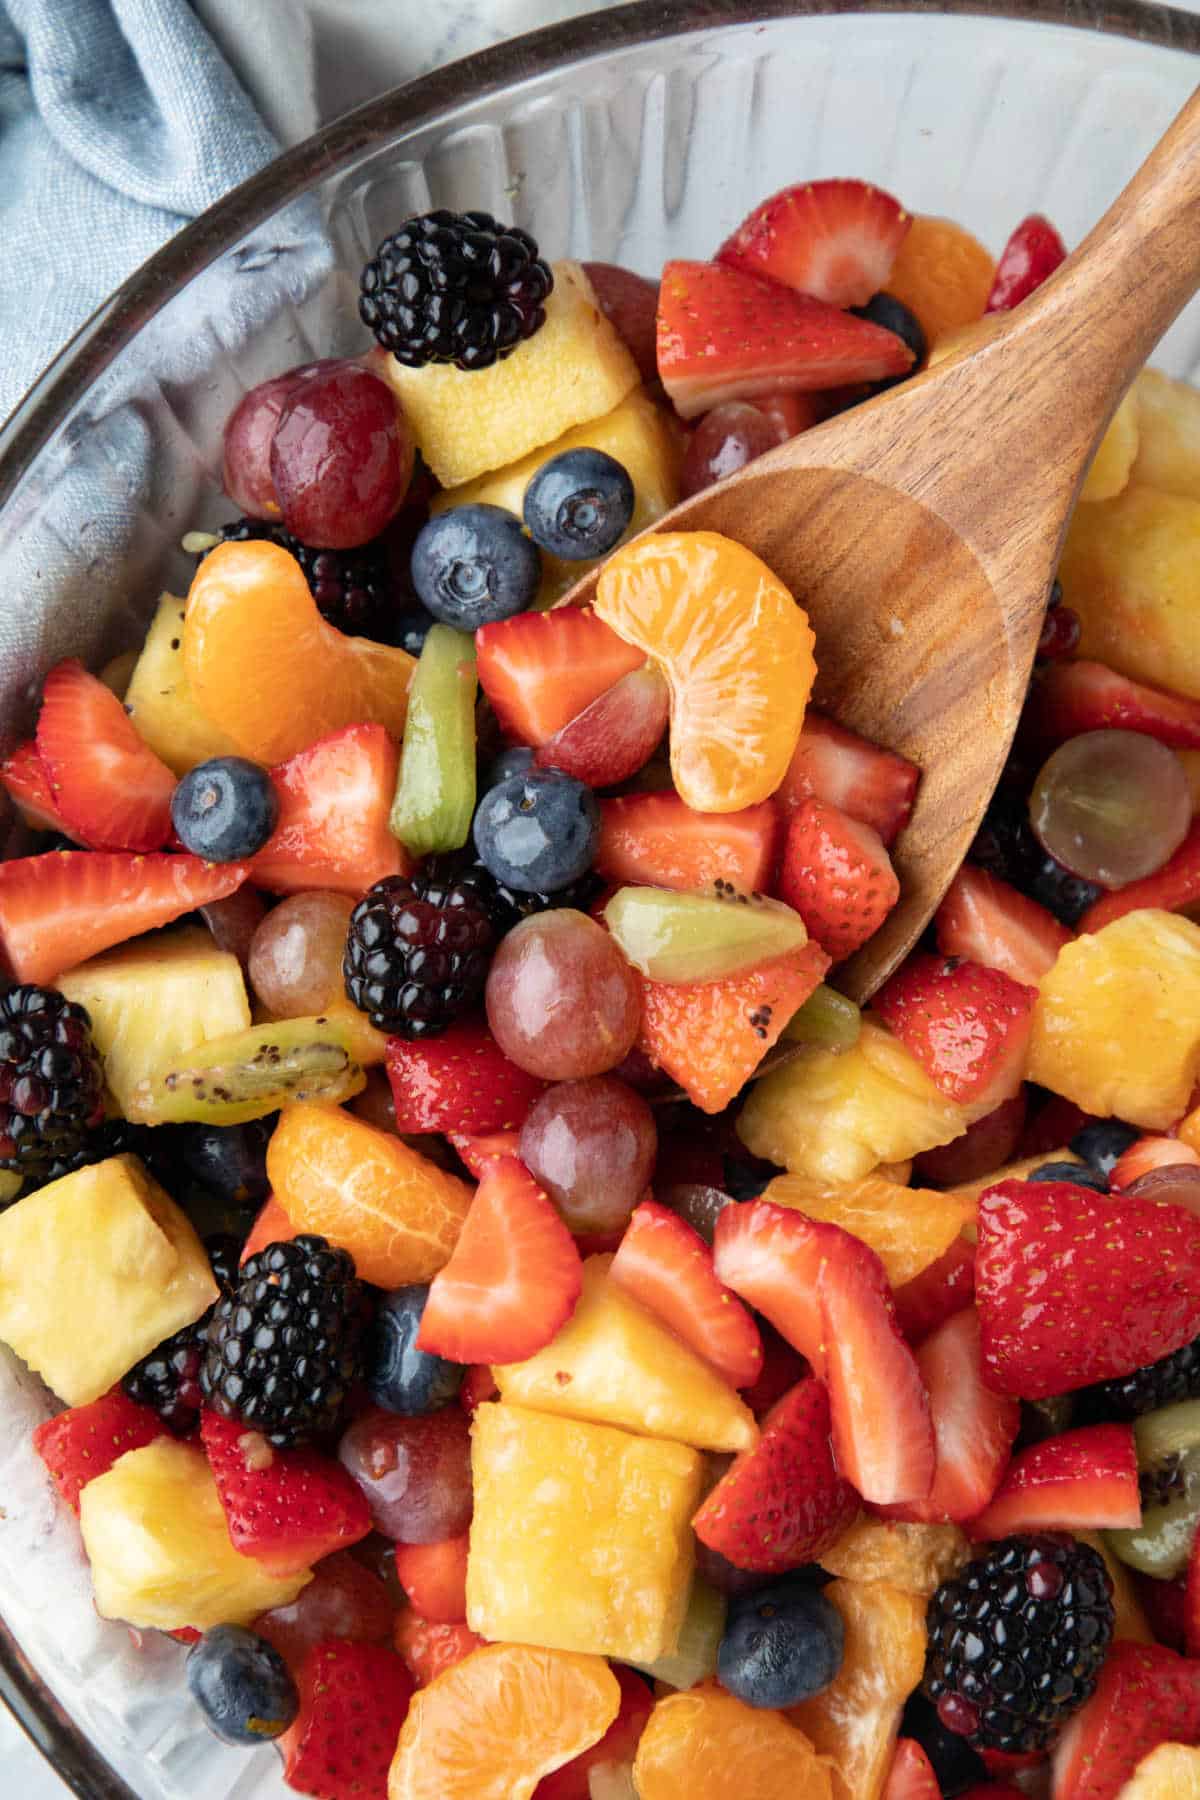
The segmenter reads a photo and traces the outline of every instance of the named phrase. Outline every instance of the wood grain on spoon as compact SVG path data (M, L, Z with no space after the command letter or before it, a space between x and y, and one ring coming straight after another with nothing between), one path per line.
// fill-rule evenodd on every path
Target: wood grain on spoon
M1087 463L1128 385L1200 282L1200 89L1116 202L1068 262L1014 312L982 321L970 346L913 380L786 443L670 511L652 529L715 529L760 555L806 608L816 633L819 674L814 700L842 723L915 761L923 775L912 820L892 851L902 885L901 902L876 937L838 972L837 984L859 1001L869 997L919 938L966 852L1002 769L1019 717L1063 536ZM571 590L569 602L586 604L596 586L594 570Z

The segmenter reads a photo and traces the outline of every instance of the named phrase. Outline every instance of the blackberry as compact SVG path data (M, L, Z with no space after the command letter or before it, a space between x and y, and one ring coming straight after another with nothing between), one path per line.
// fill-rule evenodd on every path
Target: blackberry
M408 220L401 230L383 241L360 275L359 315L381 345L405 365L418 368L430 363L451 363L464 370L481 369L507 357L519 342L532 336L545 321L545 301L553 286L553 275L532 237L519 229L499 224L492 215L478 210L460 214L439 210Z
M422 865L422 875L426 880L469 886L477 893L490 914L497 939L524 918L554 908L570 908L586 912L603 887L601 879L590 871L568 886L553 892L529 892L515 889L496 879L486 867L472 844L465 849L428 858Z
M1100 1554L1062 1532L1004 1538L936 1591L928 1604L928 1649L923 1691L935 1703L941 1723L976 1746L1020 1755L1049 1747L1063 1724L1091 1695L1112 1639L1114 1619L1110 1580Z
M122 1379L122 1387L132 1401L152 1408L175 1435L188 1436L199 1422L201 1405L200 1370L205 1347L207 1327L215 1310L216 1302L200 1319L176 1332L139 1361ZM222 1233L204 1240L212 1269L223 1298L232 1294L237 1288L240 1239Z
M104 1117L102 1064L92 1041L88 1012L54 989L23 983L0 992L0 1168L20 1176L27 1192L96 1159L93 1137Z
M427 867L412 878L386 877L370 889L351 914L343 965L346 993L353 1004L368 1014L378 1030L411 1040L439 1035L481 998L497 934L489 907L476 886L467 881L443 880Z
M352 549L324 549L307 546L278 523L242 517L220 527L216 535L223 542L269 541L288 551L299 563L322 618L347 635L368 637L387 642L396 622L397 600L394 577L382 537Z
M1092 904L1101 896L1103 889L1071 872L1042 849L1029 822L1027 797L1023 790L1005 780L995 792L967 856L971 862L1012 885L1050 911L1065 924L1073 927Z
M1075 1394L1075 1417L1080 1424L1132 1421L1145 1414L1175 1403L1200 1397L1200 1337L1166 1356L1127 1375L1098 1383Z
M277 1447L286 1448L336 1430L349 1391L363 1374L363 1343L367 1312L366 1290L356 1276L353 1258L318 1236L304 1234L291 1241L271 1245L244 1263L235 1289L218 1302L208 1323L199 1384L206 1401L225 1418L235 1418Z

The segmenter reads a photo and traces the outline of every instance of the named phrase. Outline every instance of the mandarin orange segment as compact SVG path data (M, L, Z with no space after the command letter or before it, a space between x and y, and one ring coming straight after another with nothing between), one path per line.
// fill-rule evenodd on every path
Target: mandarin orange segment
M297 560L276 544L258 541L221 544L203 560L190 589L184 623L183 656L190 696L204 717L232 740L243 754L265 765L279 762L328 734L355 723L380 723L397 739L402 735L414 659L402 650L341 634L322 619Z
M829 1688L789 1712L788 1718L809 1736L818 1751L830 1758L835 1768L834 1800L879 1800L887 1779L904 1702L923 1676L926 1640L925 1599L883 1582L862 1582L838 1579L823 1591L841 1612L846 1632L842 1669Z
M912 1523L879 1519L863 1513L818 1560L827 1573L863 1582L884 1582L927 1600L943 1581L957 1575L970 1559L971 1547L967 1536L957 1525Z
M711 1686L660 1698L640 1739L634 1765L634 1783L639 1800L834 1800L830 1765L818 1756L808 1738L776 1712L755 1709Z
M762 1196L777 1204L797 1210L813 1219L835 1224L866 1243L878 1254L893 1288L910 1281L941 1257L975 1216L975 1201L963 1195L903 1187L876 1171L851 1182L835 1182L812 1176L785 1174L772 1179Z
M615 553L601 569L594 611L620 636L661 663L671 690L670 756L675 788L688 806L700 811L727 813L766 800L781 783L796 746L816 670L813 635L806 614L767 566L748 549L714 532L675 532L645 536Z
M413 1697L388 1779L388 1800L529 1800L539 1780L597 1743L616 1716L621 1698L617 1680L603 1659L585 1654L490 1643L449 1668Z
M268 1149L268 1177L274 1194L297 1233L317 1233L352 1254L361 1279L385 1288L428 1281L447 1262L457 1239L474 1191L469 1184L445 1172L399 1139L335 1107L305 1103L284 1108Z
M984 246L963 227L947 219L918 214L900 248L887 283L887 291L911 309L922 325L930 348L947 334L982 318L995 272L995 262Z

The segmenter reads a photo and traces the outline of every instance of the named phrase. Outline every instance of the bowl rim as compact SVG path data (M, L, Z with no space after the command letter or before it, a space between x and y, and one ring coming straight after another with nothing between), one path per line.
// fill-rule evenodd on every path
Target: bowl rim
M1200 55L1200 16L1154 0L629 0L515 37L441 67L368 101L275 158L173 236L114 291L65 344L0 426L0 509L13 497L26 471L94 383L146 324L195 277L272 214L303 197L316 181L339 173L382 138L436 122L438 115L572 63L653 42L796 17L874 15L971 17L1071 27ZM78 1800L140 1800L86 1735L38 1672L0 1616L0 1699Z

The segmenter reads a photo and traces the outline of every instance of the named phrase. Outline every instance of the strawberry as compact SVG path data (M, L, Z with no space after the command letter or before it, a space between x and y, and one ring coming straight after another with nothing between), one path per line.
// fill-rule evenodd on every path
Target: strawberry
M1093 730L1117 728L1138 731L1176 749L1200 748L1200 701L1148 687L1091 660L1056 662L1046 669L1032 687L1021 728L1046 750L1074 736Z
M573 1311L582 1289L582 1264L577 1247L554 1206L521 1163L509 1158L488 1171L479 1185L450 1260L433 1279L416 1342L418 1347L461 1363L507 1363L526 1359L548 1344Z
M271 778L280 803L276 830L250 863L251 880L270 892L285 894L314 889L332 890L360 897L380 878L409 872L408 858L387 824L395 791L399 762L398 749L381 724L350 725L322 739L271 769Z
M945 960L921 953L911 956L875 997L875 1006L889 1029L903 1042L942 1093L959 1103L992 1107L1016 1095L1021 1085L1038 989L1019 983L1006 973L969 961Z
M899 883L879 833L823 801L809 799L798 808L789 823L777 893L801 915L810 934L837 963L861 948L880 926L899 898Z
M1074 1103L1061 1096L1050 1094L1028 1119L1018 1144L1017 1155L1020 1159L1035 1157L1047 1158L1049 1153L1061 1151L1087 1125L1094 1122L1093 1118Z
M613 787L627 780L645 765L663 738L669 715L669 687L657 666L649 662L625 675L540 746L534 755L534 765L557 769L593 787Z
M737 1388L752 1386L762 1372L763 1353L760 1335L751 1315L715 1276L711 1251L701 1236L678 1214L652 1200L643 1201L633 1212L610 1268L611 1278L665 1322L671 1330Z
M1116 1161L1109 1175L1110 1187L1115 1191L1126 1190L1143 1175L1157 1168L1173 1166L1200 1166L1200 1155L1188 1144L1176 1138L1165 1136L1145 1136L1136 1140Z
M506 1157L519 1158L519 1131L503 1129L480 1135L454 1131L447 1132L448 1139L463 1163L475 1178L480 1180L489 1168Z
M763 1356L761 1372L753 1385L743 1390L742 1397L757 1419L761 1420L784 1394L809 1372L808 1362L766 1320L759 1320L759 1327Z
M417 1688L425 1687L439 1675L481 1646L484 1640L462 1623L446 1624L425 1620L410 1607L404 1607L397 1613L394 1634L395 1647L408 1670Z
M596 1744L541 1780L533 1792L533 1800L595 1800L596 1795L632 1793L632 1767L639 1740L654 1708L654 1696L647 1681L631 1669L614 1664L612 1671L620 1687L620 1702L616 1718Z
M786 291L778 284L721 264L669 260L662 272L657 325L658 375L680 415L688 420L726 401L755 398L778 390L817 390L908 373L913 361L912 351L896 334L806 295Z
M896 753L882 749L811 708L806 713L794 755L774 799L791 813L810 797L824 801L875 830L889 848L910 817L921 772L915 765Z
M1048 911L1000 879L967 862L959 870L934 918L938 949L943 955L962 957L1010 975L1016 981L1033 986L1051 969L1060 950L1074 935Z
M94 850L150 852L162 848L172 834L171 803L176 777L139 736L115 694L73 658L56 664L45 679L36 736L37 750L49 779L55 807L73 834Z
M386 1065L395 1105L396 1130L402 1133L455 1132L472 1136L519 1129L535 1100L546 1090L547 1083L508 1060L482 1020L468 1019L455 1024L439 1037L413 1041L392 1037L387 1044Z
M396 1543L394 1550L396 1574L415 1610L424 1618L439 1623L465 1622L468 1537L464 1534L438 1542L413 1544Z
M1020 1404L1009 1397L993 1394L984 1386L980 1349L980 1325L974 1307L958 1311L927 1338L916 1353L916 1364L929 1395L936 1447L936 1467L932 1486L926 1499L887 1509L889 1516L920 1523L962 1523L987 1506L1002 1480L1020 1424Z
M981 1320L985 1378L993 1389L1032 1401L1136 1371L1190 1342L1200 1331L1200 1219L1178 1206L1097 1193L1068 1183L1007 1180L984 1192L979 1204L976 1285Z
M895 258L911 224L911 216L886 192L858 179L825 179L792 186L759 203L717 253L717 261L747 274L764 276L839 308L862 306L887 283Z
M1187 1656L1192 1657L1200 1656L1200 1531L1193 1540L1183 1587L1182 1619L1184 1640Z
M955 1239L941 1257L895 1291L894 1298L898 1324L910 1344L918 1345L942 1324L972 1303L975 1289L975 1247L960 1237Z
M110 853L57 851L0 864L0 941L14 977L21 982L45 983L83 960L234 892L246 878L245 864L210 865L191 855Z
M58 809L52 790L49 776L38 752L35 739L28 739L19 744L0 764L0 781L26 823L35 830L58 832L73 837Z
M1053 1753L1052 1800L1115 1800L1139 1763L1158 1744L1169 1741L1191 1744L1200 1740L1200 1663L1187 1660L1163 1646L1120 1641L1113 1644L1092 1696L1066 1726Z
M897 1740L893 1761L880 1800L941 1800L941 1789L925 1751L915 1739L902 1737Z
M301 1707L295 1723L278 1741L284 1760L284 1781L293 1788L323 1800L377 1800L386 1793L388 1774L415 1684L403 1660L393 1651L378 1644L331 1638L315 1646L306 1657L297 1682Z
M1031 293L1066 259L1067 251L1057 230L1042 214L1031 214L1017 225L1004 247L997 265L985 311L991 313L1010 310Z
M1000 1168L1014 1158L1025 1126L1028 1107L1026 1090L1022 1087L1017 1093L970 1124L964 1134L950 1144L923 1152L913 1159L914 1174L921 1184L944 1188L973 1182Z
M810 1220L800 1212L762 1199L726 1207L719 1215L714 1235L714 1271L721 1282L767 1318L789 1344L810 1362L816 1375L823 1376L826 1368L818 1285L821 1263L837 1253L838 1240L848 1235L835 1225Z
M645 662L644 653L627 644L591 611L563 606L548 612L527 612L481 627L475 637L478 679L504 731L519 742L539 747L584 712L600 695Z
M471 1414L480 1405L498 1397L499 1391L491 1366L487 1364L474 1364L468 1368L459 1391L459 1401L464 1410Z
M1157 1579L1137 1571L1131 1571L1136 1600L1147 1618L1154 1637L1159 1642L1184 1654L1187 1634L1189 1608L1187 1596L1187 1581L1182 1578L1170 1581Z
M230 1541L240 1554L251 1556L281 1576L308 1568L325 1556L362 1540L372 1528L366 1497L341 1464L313 1449L277 1450L268 1445L260 1435L205 1408L201 1417L201 1438L226 1517Z
M745 894L765 891L771 881L779 832L777 816L769 801L724 815L694 811L673 791L630 794L600 801L601 829L594 867L599 876L616 886L632 883L667 887L684 891L702 889L721 879Z
M993 1540L1017 1533L1054 1529L1089 1530L1135 1528L1141 1524L1138 1470L1132 1425L1112 1423L1072 1430L1021 1451L1012 1462L988 1506L968 1527L974 1539Z
M242 1265L252 1256L274 1243L290 1242L299 1234L279 1202L272 1195L267 1198L256 1216L241 1252L239 1261Z
M763 1421L761 1437L755 1447L738 1455L695 1514L692 1525L700 1541L739 1568L764 1574L779 1574L817 1559L847 1528L858 1512L857 1496L835 1466L830 1439L830 1402L823 1383L807 1376L778 1401Z
M1173 911L1190 909L1200 902L1200 816L1193 822L1181 845L1154 874L1130 883L1114 892L1103 895L1083 915L1079 922L1080 933L1093 933L1129 912L1151 908Z
M166 1433L163 1423L152 1409L134 1403L119 1386L91 1403L70 1408L39 1425L33 1432L33 1446L47 1467L62 1499L78 1514L80 1491L88 1482L107 1472L125 1452L144 1447Z

